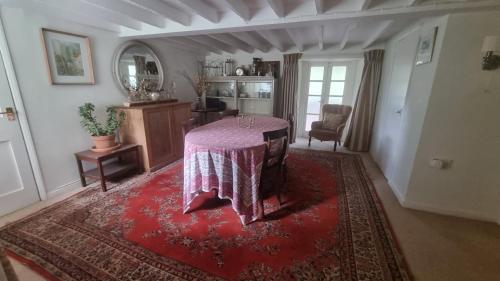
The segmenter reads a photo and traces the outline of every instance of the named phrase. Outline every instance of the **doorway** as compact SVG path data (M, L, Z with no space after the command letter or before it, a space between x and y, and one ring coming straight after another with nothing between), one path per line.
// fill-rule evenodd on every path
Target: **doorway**
M0 121L0 216L4 215L34 203L40 200L35 179L20 123L15 107L10 82L7 75L6 65L4 62L4 57L10 60L3 27L0 22L0 98ZM11 66L11 74L14 70Z
M321 120L321 109L324 104L332 104L353 105L355 98L356 89L355 85L359 84L358 78L359 74L358 71L361 60L357 59L353 60L332 61L301 61L298 110L298 136L307 137L311 127L311 123L315 121Z

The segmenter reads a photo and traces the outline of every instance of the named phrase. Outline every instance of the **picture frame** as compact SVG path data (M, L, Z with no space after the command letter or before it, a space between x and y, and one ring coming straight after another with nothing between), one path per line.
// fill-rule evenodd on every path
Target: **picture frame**
M46 28L42 28L40 32L47 70L48 74L49 82L54 85L66 85L70 84L77 85L91 85L95 84L90 41L87 36L70 33Z
M437 35L438 27L433 27L420 36L419 44L418 44L416 60L416 65L420 65L428 63L432 61L433 52L435 43L436 35Z

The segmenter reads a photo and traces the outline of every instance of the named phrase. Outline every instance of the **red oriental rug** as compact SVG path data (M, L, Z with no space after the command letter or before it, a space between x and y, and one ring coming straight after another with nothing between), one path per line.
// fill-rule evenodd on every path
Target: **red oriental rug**
M182 199L183 167L180 161L150 175L143 175L113 187L105 194L96 186L0 229L0 241L11 256L19 259L37 271L55 280L410 280L409 273L378 198L358 155L302 150L293 150L289 158L288 203L280 208L274 196L267 199L265 203L267 218L244 227L228 202L211 198L209 193L197 201L198 208L188 214L182 214Z

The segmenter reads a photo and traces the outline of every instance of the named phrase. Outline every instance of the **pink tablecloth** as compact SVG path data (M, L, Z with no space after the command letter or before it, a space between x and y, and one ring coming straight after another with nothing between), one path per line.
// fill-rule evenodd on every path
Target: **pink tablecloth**
M191 203L198 194L216 189L219 198L231 200L233 209L237 212L243 224L247 224L262 217L262 212L258 203L260 198L259 189L260 178L265 149L262 132L276 130L288 127L288 122L282 119L270 117L256 116L254 126L250 128L243 128L238 125L238 118L228 118L194 129L187 134L185 139L184 162L184 213L188 212Z

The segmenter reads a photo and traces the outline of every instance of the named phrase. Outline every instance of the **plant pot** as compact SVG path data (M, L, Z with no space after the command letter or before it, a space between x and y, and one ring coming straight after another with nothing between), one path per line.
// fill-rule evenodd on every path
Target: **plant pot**
M96 149L102 150L105 149L114 148L116 145L115 138L116 140L114 133L113 135L103 136L91 136L92 139L94 143Z

